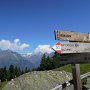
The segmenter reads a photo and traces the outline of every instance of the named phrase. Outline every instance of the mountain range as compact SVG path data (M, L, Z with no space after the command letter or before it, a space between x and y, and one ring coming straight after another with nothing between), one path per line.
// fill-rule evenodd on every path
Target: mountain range
M39 53L35 53L30 55L24 54L25 55L21 55L33 64L35 68L39 66L43 55L44 54L47 56L45 57L50 56L51 57L55 54L53 53L47 53L37 52Z
M5 67L9 67L11 65L16 65L22 69L25 69L25 67L32 69L34 66L31 62L26 59L27 58L21 57L23 56L19 54L19 53L11 51L12 50L0 50L0 66L1 68L7 66Z
M9 50L1 50L0 48L0 67L6 67L4 66L9 67L11 65L16 65L22 69L25 69L25 67L30 68L30 69L38 67L40 65L41 59L43 55L43 53L39 52L34 54L28 55L26 54L22 55L16 52L12 51L8 49ZM51 54L45 53L47 57L48 55L52 56L54 54Z
M27 55L21 55L33 64L35 68L39 66L41 61L41 59L43 55L42 53L36 53L38 54L33 54L29 55L25 54Z

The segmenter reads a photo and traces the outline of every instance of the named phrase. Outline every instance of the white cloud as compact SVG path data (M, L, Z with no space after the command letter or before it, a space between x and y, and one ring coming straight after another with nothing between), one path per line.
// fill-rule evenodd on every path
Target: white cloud
M40 53L40 52L44 54L45 53L49 53L49 54L53 52L53 51L50 46L51 45L37 45L39 46L35 49L35 53Z
M25 43L21 45L20 48L21 50L25 48L30 47L28 46L30 45Z
M20 39L15 39L14 42L12 42L8 40L1 40L0 43L0 48L6 50L4 49L17 50L22 50L29 47L29 44L24 43L22 44L20 43Z
M21 39L16 39L15 38L14 43L18 43L20 40Z
M27 53L27 55L32 55L31 51L30 53Z

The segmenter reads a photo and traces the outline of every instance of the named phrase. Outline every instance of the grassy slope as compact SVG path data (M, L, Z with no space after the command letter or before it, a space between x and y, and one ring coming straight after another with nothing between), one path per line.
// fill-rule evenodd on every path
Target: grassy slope
M83 74L89 72L90 72L90 64L81 64L80 67L81 74ZM72 72L72 68L70 64L68 65L66 65L62 67L55 69L53 70L57 70L56 71L58 70L61 71L62 70L70 72Z
M0 88L0 90L2 90L2 88L8 83L6 82L2 82Z

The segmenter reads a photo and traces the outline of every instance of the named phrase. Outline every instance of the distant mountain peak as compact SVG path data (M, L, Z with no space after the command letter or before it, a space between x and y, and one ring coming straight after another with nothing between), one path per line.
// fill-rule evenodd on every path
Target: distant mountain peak
M12 50L8 49L7 50L3 50L10 53L14 52Z
M3 66L9 67L11 65L16 65L22 69L25 69L25 67L30 68L34 68L34 65L29 61L25 58L20 55L20 54L16 52L12 52L14 51L7 49L9 50L2 50L0 53L0 67L5 67Z

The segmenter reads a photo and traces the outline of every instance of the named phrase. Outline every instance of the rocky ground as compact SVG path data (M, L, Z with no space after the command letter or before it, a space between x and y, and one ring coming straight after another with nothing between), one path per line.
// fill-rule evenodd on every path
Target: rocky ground
M3 89L4 90L49 90L57 86L58 85L62 84L63 83L72 79L72 74L64 71L53 71L49 70L51 71L36 71L28 73L25 74L20 76L21 77L16 78L13 80L12 80L9 82L8 83ZM70 90L71 86L69 89L66 90Z

